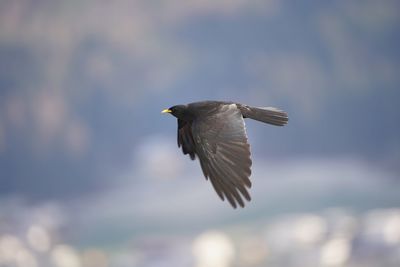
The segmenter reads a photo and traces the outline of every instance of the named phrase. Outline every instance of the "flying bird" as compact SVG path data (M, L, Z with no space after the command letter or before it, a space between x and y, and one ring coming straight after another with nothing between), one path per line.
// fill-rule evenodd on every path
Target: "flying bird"
M189 155L192 160L198 158L204 175L207 179L209 178L218 196L223 200L227 199L233 208L245 205L243 198L248 201L252 200L248 191L251 186L250 176L252 163L250 149L245 127L244 118L247 118L278 126L282 126L288 123L288 117L286 112L272 107L253 107L242 104L232 102L210 101L204 101L191 103L184 105L176 105L162 111L162 113L169 113L176 117L178 125L177 142L183 153Z

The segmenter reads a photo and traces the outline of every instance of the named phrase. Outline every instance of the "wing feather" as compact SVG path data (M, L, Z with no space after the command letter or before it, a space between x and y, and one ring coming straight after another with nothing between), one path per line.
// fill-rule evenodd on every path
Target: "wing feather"
M251 199L247 189L251 187L251 182L249 178L251 171L250 147L247 140L244 121L240 111L235 104L226 104L208 114L192 122L191 127L191 134L195 149L195 153L198 157L205 177L210 179L215 190L222 200L226 198L231 205L236 208L238 203L242 208L244 204L242 197L249 201Z
M182 147L182 151L184 155L189 154L190 157L193 161L195 158L195 144L193 138L192 132L191 131L191 127L190 123L185 122L182 120L178 119L178 130L177 139L178 147Z

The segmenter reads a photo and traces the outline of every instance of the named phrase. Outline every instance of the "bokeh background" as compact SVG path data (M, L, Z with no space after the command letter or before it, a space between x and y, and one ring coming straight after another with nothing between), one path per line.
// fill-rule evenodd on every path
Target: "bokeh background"
M141 267L342 266L400 266L400 53L400 1L333 1L225 0L107 1L0 0L0 266L35 267ZM182 155L176 145L176 119L160 114L161 109L177 104L207 99L230 100L257 106L274 106L289 112L290 123L282 129L247 120L247 128L253 154L252 201L243 209L234 210L225 202L221 202L202 174L199 164Z

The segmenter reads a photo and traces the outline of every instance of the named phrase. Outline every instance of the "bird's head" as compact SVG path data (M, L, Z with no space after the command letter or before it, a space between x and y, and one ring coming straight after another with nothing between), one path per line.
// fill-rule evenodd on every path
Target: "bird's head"
M169 113L177 118L184 120L188 120L190 118L190 114L188 111L187 105L176 105L162 111L162 113Z

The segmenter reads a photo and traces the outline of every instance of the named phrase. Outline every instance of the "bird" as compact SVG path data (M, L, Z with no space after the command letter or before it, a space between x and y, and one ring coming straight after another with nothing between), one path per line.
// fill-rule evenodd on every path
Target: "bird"
M198 158L203 173L206 179L209 179L218 196L224 201L226 199L235 210L238 205L243 208L245 205L245 200L250 201L251 197L248 191L252 184L250 180L252 161L250 147L246 131L244 119L248 118L273 125L278 126L285 126L288 122L288 117L287 113L279 109L272 107L253 107L235 102L223 101L202 101L181 105L176 105L161 111L161 113L168 113L177 118L178 129L177 132L177 143L179 148L181 148L184 155L188 155L193 160Z

